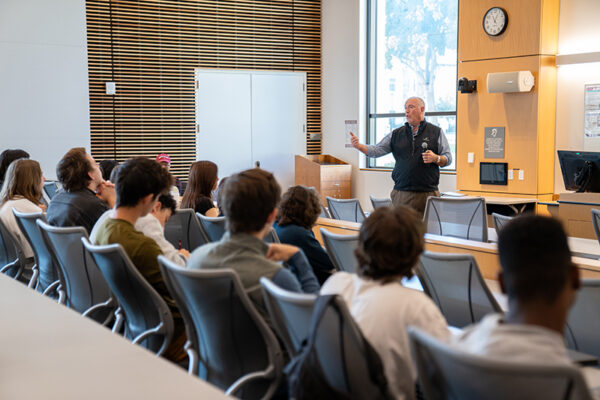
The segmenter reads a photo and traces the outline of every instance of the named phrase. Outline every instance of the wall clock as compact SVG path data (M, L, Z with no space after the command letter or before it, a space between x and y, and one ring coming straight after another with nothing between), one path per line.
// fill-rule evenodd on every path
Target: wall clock
M491 7L485 14L483 18L483 27L485 32L490 36L498 36L504 32L507 26L508 22L508 17L507 13L503 8L497 7Z

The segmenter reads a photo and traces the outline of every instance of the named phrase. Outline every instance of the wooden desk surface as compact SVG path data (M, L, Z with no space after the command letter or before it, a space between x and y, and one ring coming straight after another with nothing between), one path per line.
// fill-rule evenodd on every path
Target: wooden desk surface
M185 370L163 359L115 334L93 321L5 276L0 273L0 320L2 325L0 347L0 399L7 399L149 399L227 399L223 392L197 377L189 376Z
M430 234L425 234L425 248L429 251L443 253L468 253L474 256L485 279L496 280L497 274L500 269L496 243L487 243L470 240ZM600 279L600 258L600 244L596 241L578 238L569 238L569 245L573 254L573 260L579 267L582 278L593 278ZM319 218L316 225L313 229L318 240L322 243L319 228L324 228L338 234L357 234L361 224L331 219Z

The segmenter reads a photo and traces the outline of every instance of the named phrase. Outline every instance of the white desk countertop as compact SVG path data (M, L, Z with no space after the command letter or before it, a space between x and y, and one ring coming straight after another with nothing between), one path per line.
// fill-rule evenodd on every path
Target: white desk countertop
M2 324L0 346L0 399L7 399L139 399L227 399L222 391L194 376L189 376L185 370L165 360L113 333L108 329L64 306L60 305L0 273L0 320Z

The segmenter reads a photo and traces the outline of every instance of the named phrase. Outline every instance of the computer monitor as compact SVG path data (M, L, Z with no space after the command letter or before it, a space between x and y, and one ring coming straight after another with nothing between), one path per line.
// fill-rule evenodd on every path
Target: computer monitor
M557 151L566 190L573 190L579 192L589 192L600 193L600 152L565 151L559 150Z

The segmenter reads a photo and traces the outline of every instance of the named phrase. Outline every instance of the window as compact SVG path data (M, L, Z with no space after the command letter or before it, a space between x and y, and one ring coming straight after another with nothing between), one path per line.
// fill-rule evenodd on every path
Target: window
M404 102L408 97L415 96L422 97L426 104L426 119L444 130L449 143L454 162L443 169L455 170L456 160L456 87L458 0L369 0L368 59L368 113L367 144L376 144L387 134L405 122L404 115L393 110L404 110ZM367 158L367 168L394 168L394 157L390 154L379 158Z

